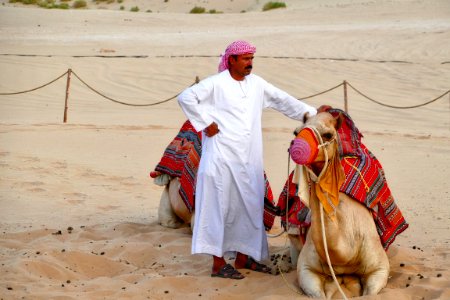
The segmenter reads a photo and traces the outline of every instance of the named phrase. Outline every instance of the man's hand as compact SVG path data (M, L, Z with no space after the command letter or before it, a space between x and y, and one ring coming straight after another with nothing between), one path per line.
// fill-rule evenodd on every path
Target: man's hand
M214 122L207 127L203 130L206 135L206 136L211 137L215 135L219 132L218 125Z
M305 122L309 119L310 115L309 112L306 112L303 117L303 123L307 123Z

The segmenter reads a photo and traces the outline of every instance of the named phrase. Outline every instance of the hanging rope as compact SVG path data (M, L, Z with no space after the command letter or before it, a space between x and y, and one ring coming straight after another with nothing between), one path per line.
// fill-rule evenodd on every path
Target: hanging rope
M442 98L448 94L450 94L450 90L448 90L439 96L429 101L427 101L421 104L408 106L396 106L383 103L372 98L363 93L348 82L344 80L344 83L341 83L333 87L318 93L309 96L298 98L298 100L302 100L311 98L327 93L344 85L344 90L346 85L350 86L354 91L363 97L379 105L391 108L398 109L409 109L421 107L425 106L434 102ZM77 79L92 91L106 99L119 104L130 106L140 107L153 106L165 103L178 97L180 93L177 94L172 97L157 102L144 104L137 104L129 103L112 98L100 92L94 88L85 81L78 76L74 71L71 71ZM22 94L34 91L40 89L49 85L55 82L63 77L68 74L68 70L61 75L53 80L47 83L32 89L27 90L18 92L14 92L0 93L0 96L5 95L13 95ZM191 86L199 81L198 76L197 79Z
M349 82L346 83L356 92L367 99L373 102L383 106L392 108L397 109L407 109L416 108L420 107L425 106L436 101L441 98L450 93L450 90L447 91L441 95L433 99L422 104L415 105L411 106L396 106L385 104L381 102L375 100L364 94L351 85Z
M338 85L329 89L318 93L310 96L298 98L298 100L302 100L315 97L326 93L331 91L343 85L343 83L342 83Z
M51 84L55 82L64 76L67 75L68 71L67 71L55 79L45 84L35 88L28 90L18 92L4 93L0 93L0 95L14 95L26 93L34 91L42 88Z
M134 104L128 103L114 99L103 94L95 89L83 80L73 71L72 70L72 74L81 82L87 87L94 92L103 97L113 102L124 105L130 106L143 107L148 106L152 106L164 103L176 98L180 93L174 96L167 99L161 101L148 104Z

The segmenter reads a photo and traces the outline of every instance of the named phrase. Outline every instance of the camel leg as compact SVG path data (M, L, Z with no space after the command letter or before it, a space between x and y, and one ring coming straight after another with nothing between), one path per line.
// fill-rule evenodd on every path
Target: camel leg
M370 253L366 256L372 258L366 260L367 265L365 270L371 270L366 273L361 275L361 281L363 289L363 295L375 295L379 293L386 285L389 277L390 267L389 260L386 253L379 242L379 240L374 238Z
M161 225L166 227L173 228L178 228L183 224L181 220L176 216L172 209L172 208L169 197L169 185L166 185L163 192L162 193L158 210L158 220Z
M389 269L379 269L361 278L362 284L364 288L363 291L363 295L375 295L377 294L386 286L389 274Z
M350 276L346 275L348 276L343 276L343 283L345 287L345 288L351 293L346 296L348 297L356 297L361 296L361 283L359 277L355 276Z
M359 277L350 275L337 275L336 278L342 291L348 299L349 298L357 297L361 296L361 289ZM327 299L341 299L342 297L341 291L340 291L335 282L331 276L327 277L324 285L324 289Z
M298 260L297 269L297 273L299 284L304 293L310 297L319 298L326 298L324 288L326 277L315 270L320 270L321 266L316 264L318 263L320 264L318 256L314 246L311 240L310 235L308 235L307 240L299 256Z
M192 215L180 195L180 189L181 185L179 179L180 178L175 177L171 179L168 192L169 194L169 199L172 210L176 215L178 218L182 220L184 224L190 224Z
M299 284L304 293L310 297L319 298L327 298L323 289L325 278L317 273L316 273L309 269L302 267L298 266L297 269L299 281Z

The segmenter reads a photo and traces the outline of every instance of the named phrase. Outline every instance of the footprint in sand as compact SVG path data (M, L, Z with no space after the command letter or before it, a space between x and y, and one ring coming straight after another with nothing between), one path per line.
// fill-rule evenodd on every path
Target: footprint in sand
M22 156L22 158L21 156L23 162L40 162L40 159L37 157Z
M36 187L37 188L26 189L29 191L34 193L41 192L46 192L46 190L42 188Z
M98 208L105 211L109 211L114 210L120 208L120 206L108 205L104 206L97 206L97 208Z
M101 178L105 177L105 175L101 173L99 173L91 169L86 169L82 171L80 173L82 177L91 178Z
M25 181L23 182L19 182L14 184L14 186L23 187L27 188L28 187L33 188L44 185L44 183L40 181Z
M69 204L76 205L82 204L84 203L86 198L87 198L87 195L83 193L73 192L75 193L65 193L63 194L64 198Z
M84 200L76 200L70 199L66 201L69 202L67 203L74 205L79 205L84 203L86 201Z
M0 157L4 157L10 155L10 152L4 151L0 151Z
M58 161L53 163L52 162L52 166L57 169L67 169L68 165L67 166L67 162L63 161Z

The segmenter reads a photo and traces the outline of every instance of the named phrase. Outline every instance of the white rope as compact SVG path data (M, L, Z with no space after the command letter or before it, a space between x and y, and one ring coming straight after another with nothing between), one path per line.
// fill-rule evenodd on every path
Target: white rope
M280 233L274 234L270 234L266 232L266 236L269 238L275 238L280 236L287 232L287 230L289 227L289 214L288 216L289 208L289 197L290 183L289 179L290 173L290 153L288 149L288 158L287 177L287 184L286 203L286 214L285 212L286 220L286 226Z
M267 237L270 238L274 238L278 237L282 235L286 232L286 230L282 230L282 231L276 234L274 234L266 233Z
M326 241L325 229L323 211L323 206L321 202L319 200L320 217L321 221L322 235L325 252L328 265L334 281L337 287L343 298L343 299L348 300L348 299L342 289L336 277L332 266L331 263L328 251L327 240Z

